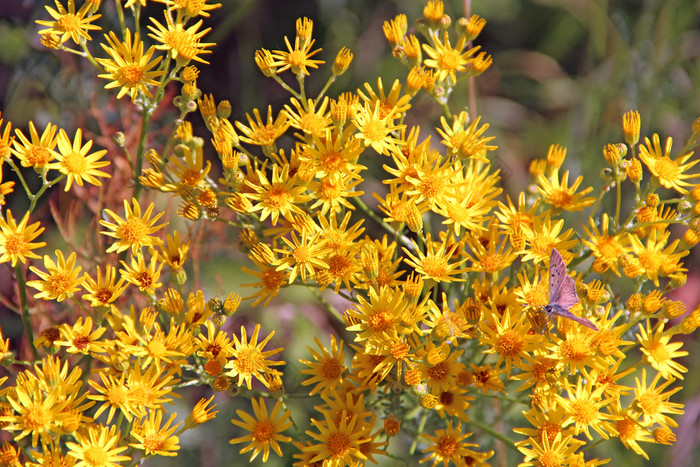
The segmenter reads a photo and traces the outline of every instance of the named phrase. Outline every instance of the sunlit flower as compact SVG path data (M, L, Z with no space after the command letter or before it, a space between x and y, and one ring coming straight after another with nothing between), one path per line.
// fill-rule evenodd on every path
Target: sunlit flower
M99 161L108 152L105 150L99 150L89 155L89 152L92 147L92 140L86 141L85 145L82 144L82 129L77 129L72 145L68 136L64 130L60 130L57 140L57 150L54 152L56 161L48 165L48 168L57 170L67 176L67 182L65 187L65 191L69 191L74 181L81 187L84 181L96 186L101 186L101 181L96 177L109 178L110 175L98 169L111 165L108 161Z
M461 72L466 71L470 63L473 59L472 57L479 49L479 47L475 47L465 50L466 42L466 36L460 36L454 49L450 43L448 32L445 30L442 42L436 33L433 34L432 39L434 46L423 44L423 49L428 56L424 61L425 66L436 70L436 81L443 81L450 77L450 84L455 84L457 81L457 72Z
M684 180L700 176L700 174L690 174L684 173L689 169L699 162L697 159L690 162L686 163L694 153L692 151L682 155L673 161L670 157L672 142L672 138L667 138L665 148L661 148L660 140L658 134L654 134L653 138L653 142L645 137L645 145L639 145L639 157L647 166L654 176L658 178L659 183L666 188L673 189L682 194L687 194L688 190L684 187L693 185Z
M282 453L279 442L287 443L291 441L290 437L281 435L281 433L291 427L293 423L290 419L291 411L287 410L281 413L281 400L277 401L272 411L269 415L263 398L251 399L253 405L254 417L241 410L235 411L242 421L231 419L232 423L250 432L250 434L229 440L230 444L249 442L240 452L242 454L253 450L250 461L251 462L262 452L262 462L267 462L271 449L281 457Z
M634 406L635 410L641 414L643 418L643 422L645 426L650 426L654 423L658 423L664 426L674 427L678 426L677 422L667 414L680 414L684 413L682 409L683 404L670 402L669 398L683 388L679 386L674 388L664 393L663 390L675 381L673 379L665 381L664 383L657 387L657 385L662 376L660 372L655 376L651 383L647 384L646 369L643 367L641 379L635 377L636 384Z
M32 243L45 229L37 222L27 227L29 216L29 212L26 213L18 225L8 208L4 217L0 215L0 263L11 261L12 267L16 266L18 260L24 264L28 258L41 258L31 251L45 246L46 242L38 242Z
M91 7L90 2L85 2L76 14L74 0L68 0L67 9L57 0L55 0L56 10L48 6L44 6L54 21L40 20L36 20L36 23L43 26L47 26L47 29L40 30L38 34L47 35L52 34L60 37L61 44L65 42L70 38L77 46L87 40L92 40L88 32L92 30L100 30L100 27L91 23L102 16L98 14L94 15L90 14Z
M640 333L636 335L640 346L640 350L644 353L648 362L667 380L678 378L683 379L682 373L686 373L689 370L674 359L687 356L689 352L679 350L683 345L682 341L670 343L671 335L664 335L664 322L660 321L656 329L652 333L650 321L646 321L646 329L640 322L639 327Z
M399 150L403 142L392 134L400 130L406 125L394 123L394 114L389 114L382 117L381 112L382 108L379 101L372 107L367 104L359 106L358 110L353 119L353 123L358 131L355 136L358 140L362 141L365 147L371 146L378 154L388 155Z
M150 247L160 245L161 241L160 239L151 235L167 224L154 225L164 212L159 212L156 216L151 219L150 217L154 209L154 203L150 204L142 216L140 204L136 199L132 199L133 209L129 204L127 200L124 200L124 205L125 215L124 219L109 209L103 211L112 218L114 222L110 222L106 220L99 220L100 224L110 230L100 232L108 236L117 239L107 250L108 253L114 251L118 253L131 248L133 254L137 254L143 246Z
M208 33L212 28L209 28L199 31L203 21L201 20L186 29L181 21L173 22L172 16L166 13L166 26L164 26L152 17L149 17L155 26L148 25L148 28L151 32L149 36L163 45L155 45L156 49L168 51L173 59L177 60L178 64L185 65L193 60L207 64L209 63L199 56L212 52L206 49L216 44L201 42L202 37Z
M469 453L469 447L477 447L477 444L463 442L466 438L470 437L472 433L462 434L462 421L458 422L457 427L453 428L453 420L450 420L445 429L436 429L433 435L422 433L420 435L431 443L422 453L431 453L425 458L421 459L420 464L432 460L433 467L440 463L445 467L447 467L450 461L456 465L464 465L462 458Z
M425 252L412 240L414 247L415 255L405 247L403 249L408 258L403 260L414 268L416 272L420 273L424 280L430 279L436 282L443 282L460 281L464 279L455 276L464 273L466 269L457 269L467 258L462 259L456 262L450 262L454 252L458 245L454 243L448 248L448 241L438 242L432 242L430 234L427 234L425 242L426 248Z
M559 180L558 170L554 170L549 178L541 174L538 180L539 185L538 190L542 196L543 201L554 207L568 211L579 211L586 207L591 206L595 201L595 197L583 197L594 190L591 186L577 193L575 192L583 180L582 176L578 177L571 187L568 186L569 171L565 172L561 180Z
M76 442L66 442L66 446L69 450L67 455L78 460L74 467L94 467L98 465L102 467L120 467L123 462L131 460L131 456L121 455L122 452L128 450L128 445L120 446L121 434L117 429L115 425L106 426L100 425L87 426L86 432L77 432L74 434ZM99 464L94 461L99 458Z
M181 426L178 424L170 426L177 414L173 412L168 420L162 426L164 410L151 410L148 417L135 423L130 432L131 436L139 442L129 444L133 447L144 451L146 455L172 456L177 456L177 452L180 448L179 443L179 438L172 435Z
M290 125L289 118L286 112L281 111L273 121L272 107L268 105L268 112L266 122L263 121L257 108L253 109L254 118L247 113L246 116L248 123L248 127L239 121L235 122L236 126L240 129L243 134L240 138L241 141L251 144L267 147L272 147L280 136L284 134Z
M297 76L309 75L308 68L318 68L318 65L324 63L324 61L310 58L322 50L322 49L311 50L314 44L315 40L305 41L300 41L299 37L295 38L294 48L290 43L289 39L285 35L284 39L287 47L287 51L276 50L272 52L272 57L276 60L275 65L278 66L277 74L289 69Z
M84 355L95 353L101 353L105 351L106 342L99 340L107 329L104 327L99 327L93 331L93 325L92 318L88 317L83 320L80 316L74 325L64 324L59 327L61 336L59 340L55 342L56 345L66 347L66 352L71 353L80 353Z
M253 376L260 381L265 383L264 375L268 373L274 373L277 371L270 367L286 364L284 361L278 361L268 360L269 357L281 351L282 348L264 351L263 349L276 332L272 331L268 336L258 343L258 337L261 325L257 324L248 342L246 328L241 325L241 336L240 340L233 334L234 348L232 352L232 357L226 365L229 370L227 375L238 379L238 386L245 385L250 390Z
M344 365L344 352L342 339L338 345L335 336L331 335L331 346L330 353L317 337L314 339L321 352L319 353L311 347L307 347L316 361L312 361L300 359L300 362L310 367L299 372L312 376L301 383L305 386L315 384L315 385L308 394L312 395L316 393L326 394L333 390L339 384L343 383L343 376L347 369Z
M15 131L17 138L13 142L13 154L20 160L22 167L32 167L36 170L42 170L54 159L55 155L54 151L57 141L56 133L58 129L57 126L48 123L40 137L33 122L29 122L30 139L26 137L18 128Z
M42 271L34 266L30 266L30 270L39 276L40 280L30 281L26 284L40 291L34 297L48 300L54 300L60 302L73 295L85 278L77 276L80 274L81 266L75 266L76 256L75 252L71 253L66 260L60 250L56 250L57 264L47 255L44 256L44 264L46 272Z
M100 44L111 58L107 59L96 59L104 68L106 73L98 76L112 81L105 85L105 89L120 88L117 96L118 100L126 94L130 95L133 103L140 91L151 99L153 96L148 87L160 85L156 79L164 74L166 70L152 70L162 60L161 56L152 59L155 49L152 45L144 54L144 44L140 39L139 33L135 33L132 44L131 30L127 29L125 37L122 43L112 31L105 37L109 45Z
M129 264L123 261L120 262L124 269L120 269L120 273L126 281L135 285L143 292L150 294L154 293L156 289L163 285L159 281L163 263L158 261L156 255L152 256L150 262L147 264L144 256L139 254L136 257L132 256Z

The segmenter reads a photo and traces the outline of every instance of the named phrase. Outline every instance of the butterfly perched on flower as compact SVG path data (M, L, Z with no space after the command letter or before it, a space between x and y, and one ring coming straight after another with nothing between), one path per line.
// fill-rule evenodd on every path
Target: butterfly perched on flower
M543 308L550 318L553 314L554 315L566 318L575 321L598 332L598 328L588 319L579 317L568 311L579 302L577 294L574 280L568 275L565 263L560 253L553 247L550 258L549 281L549 303Z

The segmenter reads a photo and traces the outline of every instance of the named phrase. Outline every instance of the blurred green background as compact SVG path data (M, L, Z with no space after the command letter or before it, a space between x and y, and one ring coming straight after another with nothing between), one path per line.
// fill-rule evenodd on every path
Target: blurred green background
M483 0L471 2L471 9L489 22L476 43L493 56L494 65L478 79L477 109L499 148L496 162L502 171L506 193L517 193L527 187L529 161L545 155L550 144L561 144L569 149L565 167L599 189L603 144L622 141L621 114L632 109L640 110L643 135L673 136L677 150L689 137L691 124L700 114L700 29L698 1ZM231 103L235 120L257 106L279 109L289 96L271 80L264 78L252 61L256 48L284 49L283 35L294 38L294 21L303 15L314 20L316 45L324 50L318 57L330 63L341 46L349 47L355 56L352 68L331 88L330 95L359 88L367 81L376 89L376 77L381 74L385 87L408 72L391 57L381 26L400 12L407 15L410 26L421 14L424 1L317 0L313 1L220 0L223 6L204 21L213 30L204 40L218 44L207 58L211 66L200 66L199 88ZM45 50L39 43L34 20L49 18L40 1L17 0L0 3L0 109L14 127L25 128L30 119L41 128L50 121L68 130L80 127L99 136L105 126L96 123L96 110L116 125L127 117L110 100L89 64L72 55ZM266 307L252 310L243 306L234 319L234 329L260 320L265 337L271 328L278 330L272 342L285 347L288 392L300 390L299 359L310 357L303 347L317 334L327 345L327 334L334 326L310 297L296 291L281 294ZM687 467L699 464L700 418L700 361L689 357L681 362L690 368L683 390L672 399L686 403L686 414L680 418L674 447L643 445L652 459L646 462L614 440L593 449L596 456L612 458L614 466L669 465ZM229 422L238 408L253 413L249 403L220 393L216 398L220 412L216 420L182 437L179 457L150 460L144 464L155 467L183 465L230 466L243 464L237 451L244 445L229 445L227 440L242 433ZM251 292L239 284L254 281L239 271L233 238L230 245L215 246L202 254L209 267L198 276L207 296L235 291L245 295ZM693 309L699 301L698 250L687 258L688 284L674 295ZM413 101L413 115L427 133L436 125L440 110L426 97ZM211 392L193 388L176 406L183 418L195 400ZM112 2L105 0L101 25L106 29L115 22ZM447 1L445 11L455 19L464 14L464 2ZM466 85L453 96L453 111L467 106ZM268 466L292 465L290 445L283 460L271 455ZM327 75L313 72L307 88L319 90ZM700 351L697 337L687 337L685 349L693 355ZM207 137L198 114L192 118L199 135ZM508 465L515 465L522 457L509 451ZM160 5L150 2L146 14L158 12ZM311 411L312 402L299 409Z

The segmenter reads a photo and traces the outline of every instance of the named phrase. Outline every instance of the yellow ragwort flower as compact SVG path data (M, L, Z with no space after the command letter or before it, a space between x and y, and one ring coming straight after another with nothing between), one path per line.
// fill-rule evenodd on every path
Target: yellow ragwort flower
M130 446L144 451L146 456L156 455L173 457L177 455L177 451L180 449L178 436L173 436L173 433L180 428L180 423L170 426L178 414L172 413L168 420L162 426L164 410L151 410L148 417L136 422L129 433L139 443L131 443Z
M173 59L175 59L179 65L186 65L192 60L207 64L210 63L199 57L212 51L206 49L216 44L212 43L206 43L200 42L203 36L207 34L212 28L207 28L199 32L199 30L204 20L201 20L186 29L180 18L174 22L171 15L165 12L166 23L165 27L152 17L150 18L155 26L148 25L148 29L152 32L149 36L163 45L155 45L156 49L168 51Z
M56 161L48 164L48 169L55 169L67 176L67 182L65 187L65 191L69 191L74 181L81 187L84 181L96 186L101 186L101 181L96 177L109 178L110 175L98 169L110 165L109 161L99 161L107 152L107 150L100 150L88 155L92 145L92 140L87 140L84 147L82 143L82 131L79 127L77 130L72 143L64 130L60 130L57 140L57 150L54 152Z
M699 162L697 159L690 162L686 163L693 154L692 151L682 155L674 160L670 158L672 143L672 137L667 138L664 148L662 150L659 135L654 133L652 141L645 137L645 145L639 145L639 157L649 169L653 175L657 178L659 183L666 188L673 189L682 194L687 194L688 190L684 187L693 185L684 180L700 176L700 174L690 174L684 173Z
M104 210L105 214L110 216L115 222L100 219L100 224L110 230L100 232L108 236L117 239L107 250L108 253L115 251L119 253L131 248L133 254L137 255L142 247L154 247L160 245L162 241L158 238L151 235L167 224L154 225L157 221L164 213L161 212L151 219L150 217L154 208L154 203L150 204L142 216L140 204L135 198L132 199L133 209L129 204L127 200L124 200L125 215L124 219L109 209Z
M39 276L40 280L27 281L27 285L40 291L34 297L38 299L53 300L60 302L73 295L84 280L84 277L78 277L81 267L75 266L76 256L75 252L71 253L66 260L60 250L54 250L57 257L57 264L47 255L44 256L44 265L47 271L45 272L31 265L30 270Z
M12 153L20 160L22 167L31 167L39 171L45 168L55 157L54 149L56 145L57 141L56 133L58 129L57 126L48 123L41 136L39 136L33 122L29 121L30 140L18 129L14 130L18 138L13 141L13 146Z
M278 361L268 360L269 357L279 352L284 349L280 348L271 350L263 351L264 347L274 335L274 330L268 336L258 343L258 337L260 329L260 324L256 324L253 333L248 341L246 328L241 325L241 336L240 341L235 334L233 335L234 345L231 358L226 365L228 376L236 378L238 386L246 385L247 389L251 389L252 379L254 377L264 384L267 383L263 375L268 374L280 373L270 367L274 366L285 365L285 361Z
M263 397L257 400L251 399L253 405L254 417L241 410L235 411L241 420L231 419L232 423L251 433L247 435L231 439L230 444L249 442L250 444L241 449L240 454L252 451L250 463L262 452L262 462L267 462L271 447L278 456L283 457L279 442L287 443L291 441L290 437L281 435L281 433L291 427L293 423L290 419L291 411L287 410L281 412L281 400L277 400L273 409L269 416Z
M130 461L132 457L120 454L127 450L129 446L119 444L122 438L120 433L115 425L105 426L98 424L86 426L86 431L73 433L77 442L66 442L69 458L78 460L77 466L86 466L95 464L95 459L100 459L100 465L103 467L119 467L126 461Z
M30 250L32 250L46 246L46 242L38 242L32 243L45 229L40 226L40 221L28 226L29 212L26 213L18 225L12 215L11 210L8 209L4 217L0 215L0 263L11 261L12 267L16 266L18 260L24 264L28 258L41 258Z
M89 1L81 6L80 10L76 13L74 0L68 0L67 9L57 0L55 0L56 10L48 6L44 6L54 21L40 20L36 20L36 23L43 26L47 26L47 29L40 30L38 34L60 36L60 44L65 43L70 37L77 46L82 42L92 40L88 32L92 30L100 30L100 27L91 23L102 16L98 14L94 15L90 12L91 6Z
M150 91L148 86L156 86L160 84L156 79L165 74L165 70L152 70L162 59L162 55L151 60L156 47L152 46L144 53L144 44L140 39L139 33L135 33L132 43L131 31L127 28L124 41L120 41L113 32L105 35L108 45L100 44L111 58L105 59L96 58L98 62L104 67L106 73L97 76L111 81L105 85L105 89L120 88L117 97L118 99L129 93L133 103L140 92L150 98L154 97Z

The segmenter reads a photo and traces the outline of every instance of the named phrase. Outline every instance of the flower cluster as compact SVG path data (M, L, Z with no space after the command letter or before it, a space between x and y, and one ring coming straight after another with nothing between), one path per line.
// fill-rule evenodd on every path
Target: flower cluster
M492 163L497 147L484 117L469 111L452 112L450 95L488 69L493 59L474 44L486 22L476 15L452 20L439 0L430 0L412 29L403 14L383 24L394 57L407 67L406 77L389 82L381 78L355 91L329 95L332 83L350 67L354 55L343 47L332 60L325 85L316 94L307 89L306 77L326 64L313 38L313 21L297 19L294 40L284 37L285 50L257 50L254 59L261 72L290 93L284 108L254 109L241 120L231 119L231 105L199 90L197 67L211 50L201 18L220 5L200 0L150 0L165 6L163 19L150 18L147 36L155 44L147 49L138 31L110 32L93 48L101 2L88 0L77 11L73 0L65 7L58 1L39 32L46 46L85 54L119 99L127 95L143 114L143 133L169 82L178 82L180 93L172 101L180 116L164 146L129 148L123 137L114 139L130 160L134 194L100 211L100 261L57 250L35 265L46 226L29 220L39 198L58 182L86 197L110 177L106 150L91 151L93 143L49 123L41 133L30 123L28 136L0 120L0 182L4 163L17 175L31 203L21 216L5 210L0 217L0 261L14 267L30 361L21 361L0 339L0 355L15 377L0 379L0 423L14 438L0 449L2 465L128 466L150 456L177 456L181 434L215 417L211 398L202 398L179 424L170 404L183 386L201 385L249 398L253 414L238 409L230 442L266 462L271 452L293 456L296 465L366 465L386 456L408 462L415 455L432 465L483 466L503 442L520 451L521 466L602 465L587 447L612 438L645 458L643 443L673 444L682 404L671 401L687 369L678 361L687 354L674 336L693 333L700 324L700 309L690 312L667 294L687 281L683 260L700 240L700 193L692 150L700 143L700 122L693 125L691 138L679 152L656 134L640 142L641 118L635 110L622 115L622 140L602 148L603 188L597 191L565 166L567 149L556 145L530 165L530 189L513 196L504 194L499 171ZM304 396L319 401L312 414L291 412L282 351L271 343L275 331L226 326L242 300L265 305L289 286L308 288L345 334L317 339L301 362ZM188 279L187 266L194 237L167 228L176 222L208 226L218 223L233 233L252 264L242 270L251 277L249 296L208 297ZM407 122L416 96L429 96L442 111L435 140ZM42 300L70 308L70 316L33 334ZM568 315L547 316L561 281L576 284ZM565 278L549 264L555 250L568 266ZM205 155L208 139L222 171L219 179ZM33 193L21 167L33 169L42 185ZM147 0L114 3L138 16ZM15 182L0 183L0 204L15 194ZM202 117L209 135L194 136L191 120ZM158 207L172 199L178 206L175 217Z

